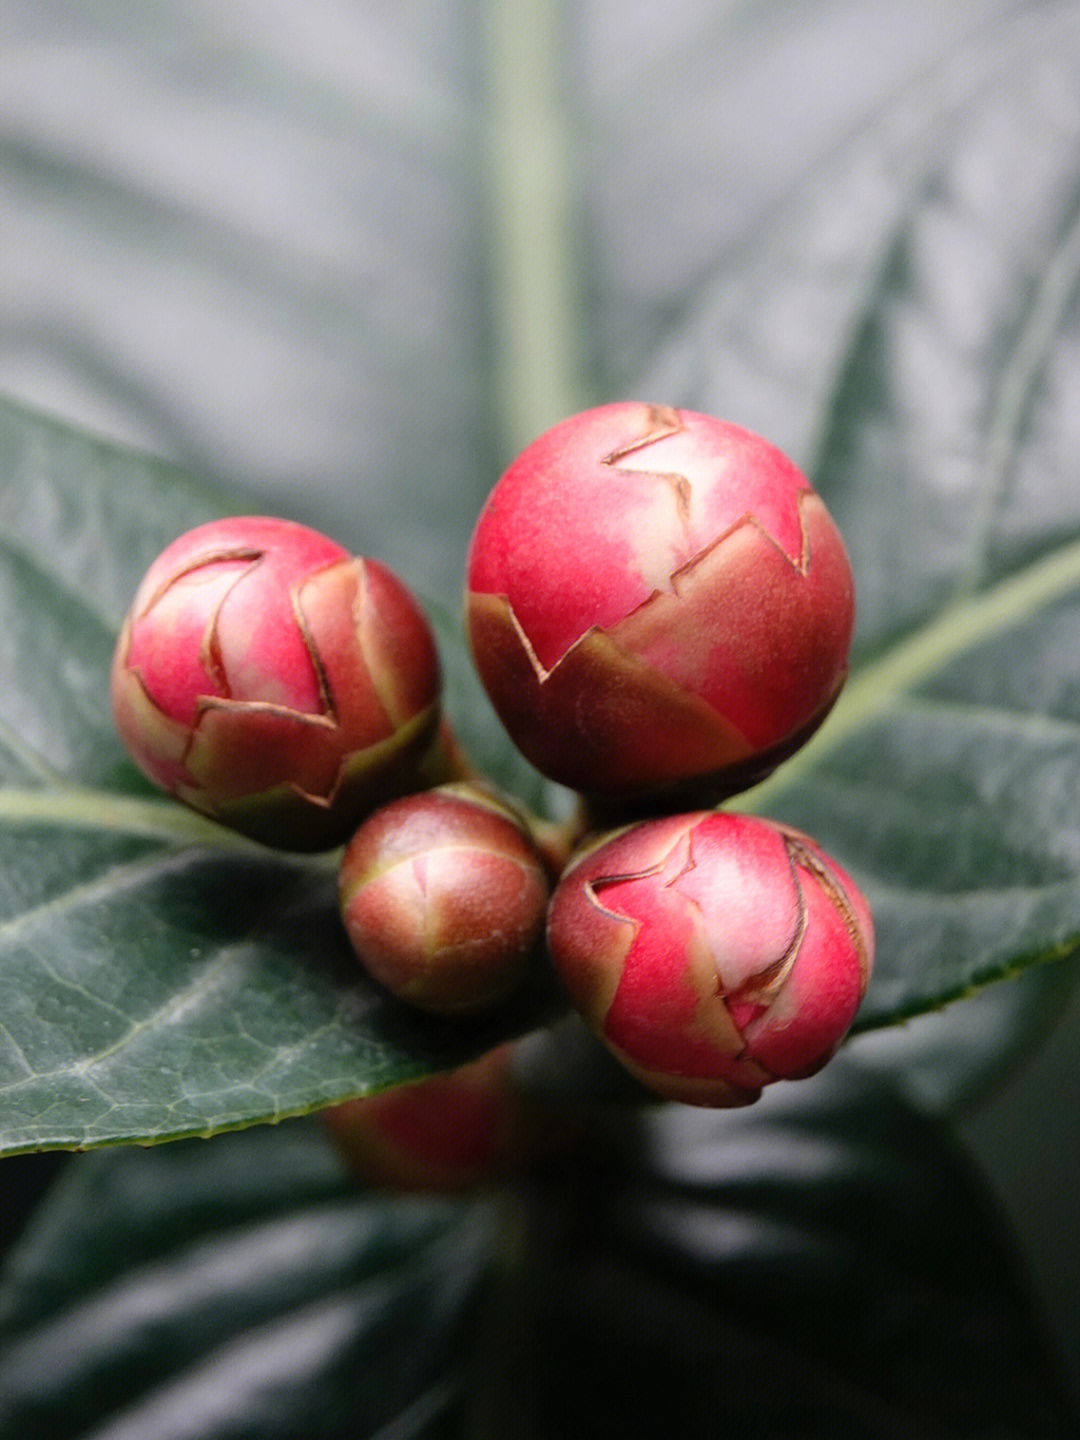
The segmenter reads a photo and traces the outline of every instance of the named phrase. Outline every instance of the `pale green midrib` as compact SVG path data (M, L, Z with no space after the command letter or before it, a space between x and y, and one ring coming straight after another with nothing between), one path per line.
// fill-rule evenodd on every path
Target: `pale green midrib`
M231 849L245 853L264 852L262 847L169 800L120 796L92 787L66 785L29 788L0 788L0 824L19 825L49 824L73 830L106 832L136 838L158 839L178 845L197 845L219 849Z
M821 763L853 736L887 713L894 700L911 692L944 669L945 665L993 636L1033 616L1080 585L1080 539L978 594L947 607L936 619L855 673L818 735L755 790L732 801L729 808L760 811Z
M579 279L580 246L574 243L574 155L565 100L564 7L556 2L537 5L534 0L491 0L485 5L488 121L485 132L486 200L494 247L490 264L495 357L493 376L503 444L511 455L552 424L583 407Z

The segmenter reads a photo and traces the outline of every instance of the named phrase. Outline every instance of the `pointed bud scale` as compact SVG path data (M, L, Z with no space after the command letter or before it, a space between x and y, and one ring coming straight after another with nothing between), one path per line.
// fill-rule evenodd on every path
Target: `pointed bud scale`
M401 799L376 811L357 831L343 857L339 880L340 912L355 951L369 973L397 996L421 1008L443 1014L474 1012L494 1005L521 981L541 945L549 890L542 857L516 813L484 789L463 782Z
M285 849L314 850L341 844L368 810L407 789L435 734L439 719L440 674L434 639L420 607L400 580L377 561L356 558L328 538L291 522L263 517L235 517L204 525L178 538L154 561L138 590L115 651L111 680L113 714L119 734L141 770L179 800L256 840Z
M796 467L769 442L734 424L666 406L620 402L564 420L525 449L494 487L475 529L468 561L466 603L470 643L481 678L509 734L529 760L551 778L589 795L629 797L695 792L718 798L755 783L806 740L832 707L846 676L854 613L852 576L841 536L819 497Z
M870 978L874 930L868 906L850 877L808 837L783 825L735 814L700 812L633 824L587 850L566 869L551 903L546 934L553 963L579 1012L602 1041L639 1079L665 1097L694 1104L726 1106L750 1103L773 1080L812 1075L833 1055L850 1026Z

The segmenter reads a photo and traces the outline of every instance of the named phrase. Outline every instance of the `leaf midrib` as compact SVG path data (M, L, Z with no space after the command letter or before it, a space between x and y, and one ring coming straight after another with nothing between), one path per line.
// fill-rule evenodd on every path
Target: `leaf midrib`
M265 848L166 798L122 796L99 788L74 785L0 788L0 823L11 825L54 825L68 829L105 832L137 838L156 839L178 845L196 844L209 848L267 855Z

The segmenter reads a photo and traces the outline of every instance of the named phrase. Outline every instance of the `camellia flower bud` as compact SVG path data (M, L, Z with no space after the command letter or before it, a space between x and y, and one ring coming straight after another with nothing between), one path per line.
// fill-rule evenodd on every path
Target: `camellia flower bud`
M832 707L846 676L854 613L852 576L840 533L808 481L784 455L761 437L730 423L666 406L620 402L566 419L528 446L497 483L479 519L469 553L466 598L469 635L477 668L496 709L518 747L546 775L588 795L628 797L706 790L717 798L761 779L808 738Z
M378 561L356 558L326 536L288 521L261 517L236 517L206 524L178 538L153 562L138 590L115 651L111 681L113 713L120 736L142 770L177 799L251 837L284 849L311 850L343 843L365 812L406 790L438 727L441 678L433 634L416 601L398 578Z
M511 1072L512 1045L503 1045L472 1063L419 1082L337 1105L320 1113L351 1173L365 1185L399 1191L461 1191L532 1167L573 1146L578 1134L572 1115L533 1102L514 1081Z
M438 1013L463 1013L489 1007L509 993L522 979L541 942L549 890L541 856L517 814L483 788L459 783L401 799L378 810L357 831L343 857L339 885L341 915L355 951L370 974L395 994L417 1006Z
M731 814L700 812L637 823L586 850L565 871L550 905L547 933L552 960L579 1012L602 1041L640 1080L665 1097L695 1104L725 1107L752 1102L768 1082L812 1075L833 1055L850 1026L869 980L874 946L870 909L851 879L808 836L773 822Z

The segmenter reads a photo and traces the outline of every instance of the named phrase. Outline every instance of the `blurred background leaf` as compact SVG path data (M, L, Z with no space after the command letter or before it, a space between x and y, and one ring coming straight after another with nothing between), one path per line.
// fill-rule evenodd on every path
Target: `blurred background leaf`
M487 1272L485 1211L459 1202L400 1197L391 1202L357 1196L315 1125L294 1122L214 1142L102 1153L70 1169L10 1260L0 1284L0 1433L53 1440L66 1436L164 1437L328 1437L460 1434L479 1285Z
M231 1437L489 1436L712 1437L761 1428L768 1435L1046 1439L1076 1434L1061 1372L976 1180L936 1126L897 1103L885 1086L842 1062L817 1080L772 1096L754 1111L716 1115L667 1106L613 1123L567 1166L482 1204L353 1193L311 1121L167 1147L100 1152L72 1167L9 1260L0 1285L0 1430L27 1440L216 1440Z

